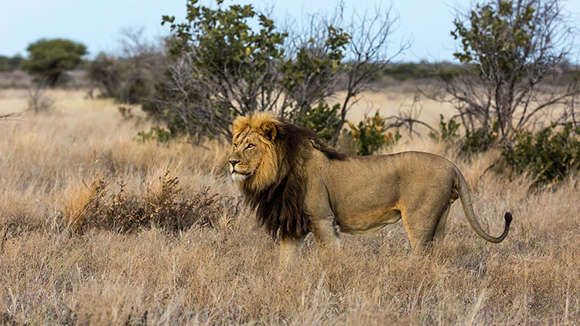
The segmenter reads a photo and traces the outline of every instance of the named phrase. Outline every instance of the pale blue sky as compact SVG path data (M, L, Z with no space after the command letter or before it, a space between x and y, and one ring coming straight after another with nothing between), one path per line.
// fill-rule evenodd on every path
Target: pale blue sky
M160 26L161 16L165 14L174 15L181 21L185 13L185 0L4 0L0 0L0 55L26 54L26 48L29 43L41 38L66 38L85 43L92 57L101 51L112 52L119 49L120 31L125 28L143 27L148 39L168 34L168 26ZM393 38L394 43L406 39L412 40L412 46L396 61L414 61L425 60L432 61L453 60L452 54L456 45L449 33L453 28L452 23L454 8L468 8L472 0L382 0L344 0L347 16L354 10L361 12L365 10L372 10L377 6L387 7L391 5L399 19ZM270 0L238 1L226 0L225 4L240 3L251 3L258 8L273 8L273 16L277 22L290 17L298 19L305 14L333 11L339 0L306 0L278 1ZM572 20L580 23L580 0L569 0L564 2L567 12ZM214 1L204 0L202 4L214 4ZM576 51L576 58L580 51ZM578 62L577 58L571 60Z

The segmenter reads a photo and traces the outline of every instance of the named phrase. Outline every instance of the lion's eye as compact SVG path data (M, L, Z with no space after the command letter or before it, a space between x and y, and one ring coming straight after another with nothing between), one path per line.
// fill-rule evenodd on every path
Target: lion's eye
M246 147L246 149L250 149L255 147L255 145L253 144L248 144Z

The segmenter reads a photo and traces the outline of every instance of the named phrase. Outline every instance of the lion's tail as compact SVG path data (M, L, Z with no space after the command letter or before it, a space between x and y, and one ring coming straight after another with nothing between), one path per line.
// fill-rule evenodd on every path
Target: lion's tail
M457 168L456 171L456 187L467 219L469 223L474 230L479 236L488 241L494 243L498 243L502 241L507 237L512 219L512 216L510 212L506 212L504 217L505 221L504 232L498 237L494 237L488 234L483 230L475 216L470 191L465 179L461 173Z

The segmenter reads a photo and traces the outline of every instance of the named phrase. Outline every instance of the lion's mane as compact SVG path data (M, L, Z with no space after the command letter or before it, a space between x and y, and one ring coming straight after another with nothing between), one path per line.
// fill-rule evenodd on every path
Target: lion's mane
M276 133L265 147L270 152L263 154L261 166L254 176L243 182L242 189L248 204L255 209L258 222L265 227L274 238L301 238L309 232L310 224L310 219L304 210L304 200L308 174L304 167L304 163L312 156L312 151L317 150L323 153L328 159L345 160L347 156L330 148L312 131L292 124L284 120L280 120L264 114L256 114L249 117L241 117L236 120L233 127L234 139L243 131L248 128L263 135L272 132Z

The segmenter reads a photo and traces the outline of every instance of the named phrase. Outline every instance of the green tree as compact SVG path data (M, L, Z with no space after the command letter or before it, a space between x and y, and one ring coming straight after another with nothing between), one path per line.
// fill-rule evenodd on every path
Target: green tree
M324 126L313 127L325 138L335 143L346 120L346 113L358 95L369 86L369 82L377 73L377 68L390 60L385 53L393 19L389 12L377 11L376 15L371 17L363 16L360 23L345 26L341 11L329 19L316 15L310 20L306 31L293 33L278 30L271 19L250 5L235 5L225 6L223 0L216 0L217 8L202 7L197 0L188 0L186 22L176 23L173 16L164 16L162 23L169 24L173 33L172 45L170 52L175 62L168 70L168 91L158 103L171 134L180 133L209 136L230 136L229 126L236 116L256 111L273 111L283 117L298 123L311 125L329 118L328 114L338 115L338 122L329 129ZM346 90L345 100L337 107L330 108L323 101L341 88ZM303 119L310 110L317 110L313 116ZM350 31L358 37L353 38Z
M283 59L284 53L282 45L287 34L275 31L274 22L265 15L256 11L252 5L233 5L225 7L222 0L217 0L217 9L198 5L198 0L188 0L186 22L176 24L173 16L163 16L161 24L169 24L174 35L169 52L176 62L169 69L170 93L165 95L160 104L166 111L164 118L172 131L178 131L189 134L216 136L217 135L230 135L229 126L235 116L255 111L266 111L273 110L275 103L281 95L281 89L277 85L279 78L277 66Z
M31 74L36 75L38 80L43 80L50 86L54 86L61 81L66 71L73 69L79 65L82 61L82 57L87 53L87 49L83 44L64 39L42 39L29 45L27 49L29 56L23 63L23 68Z
M340 70L344 47L348 44L349 36L339 28L324 25L322 37L299 43L289 51L286 42L288 34L277 30L274 21L250 5L238 5L224 6L223 1L218 0L216 9L198 5L198 0L189 0L187 8L186 22L177 24L174 17L164 16L163 23L168 23L174 33L170 54L176 62L169 68L170 92L160 103L165 110L164 118L171 132L212 136L230 136L229 126L236 116L256 111L276 111L281 116L297 121L313 107L326 108L324 104L317 104L335 91L336 75Z
M572 39L570 29L563 18L561 0L494 0L480 3L454 21L455 29L450 35L461 42L461 47L454 55L460 62L477 68L475 73L467 74L445 81L447 93L456 105L465 128L472 131L479 128L490 129L495 122L498 126L499 134L498 140L508 144L514 139L516 130L521 130L533 122L534 118L553 105L569 103L569 99L580 94L580 88L577 80L572 81L566 88L554 89L544 82L549 78L558 78L559 71L558 66L565 61L567 55L571 49Z

